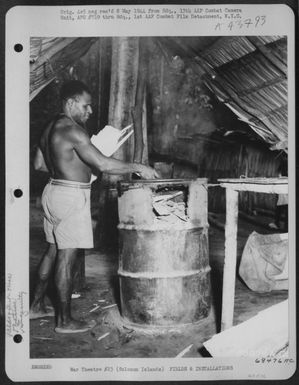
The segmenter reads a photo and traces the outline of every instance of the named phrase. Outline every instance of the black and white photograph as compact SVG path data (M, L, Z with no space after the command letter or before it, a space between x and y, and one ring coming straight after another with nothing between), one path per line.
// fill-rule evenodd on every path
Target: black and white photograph
M16 231L7 235L6 278L6 334L8 352L26 360L28 368L14 378L31 380L115 380L282 379L291 377L296 365L295 326L295 232L294 179L294 140L294 51L293 20L287 6L272 5L256 9L252 5L211 5L99 6L53 7L48 17L58 22L56 30L44 16L44 7L37 7L25 39L14 45L6 66L8 119L15 131L23 116L22 140L16 141L7 133L7 165L20 180L9 181L7 226L15 225ZM25 79L19 96L13 88L20 68ZM22 100L19 114L13 113L9 104L14 98ZM273 28L279 11L290 25ZM21 9L16 9L10 20L20 20ZM8 42L16 37L8 22ZM18 260L18 250L25 250L29 257ZM12 368L6 352L7 371L12 375ZM206 32L195 23L207 23ZM116 22L120 23L119 31L112 33ZM24 52L21 62L13 64ZM22 15L30 15L25 6Z

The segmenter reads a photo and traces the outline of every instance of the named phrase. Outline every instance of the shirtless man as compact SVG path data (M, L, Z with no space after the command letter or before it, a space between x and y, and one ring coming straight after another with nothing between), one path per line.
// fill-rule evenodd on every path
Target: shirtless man
M48 171L51 177L43 192L42 203L44 214L44 227L48 248L43 258L39 269L38 280L30 313L31 319L54 315L53 310L45 307L44 298L51 270L55 265L55 284L58 296L57 317L57 324L55 331L59 333L75 333L87 331L96 324L73 319L71 315L71 301L73 269L79 249L93 248L93 239L90 208L90 187L91 169L113 174L139 173L144 179L152 179L158 176L153 168L137 163L127 163L105 156L92 144L84 125L92 113L90 93L85 85L79 81L69 81L62 86L61 93L63 113L55 120L48 125L42 136L35 160L34 167L39 170Z

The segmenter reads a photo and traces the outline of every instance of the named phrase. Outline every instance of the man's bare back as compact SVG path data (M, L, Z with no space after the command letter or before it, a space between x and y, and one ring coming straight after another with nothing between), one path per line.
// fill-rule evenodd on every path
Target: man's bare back
M47 167L50 172L52 178L81 182L89 182L90 180L91 172L90 167L81 160L74 147L78 134L88 137L87 131L75 123L69 118L63 115L59 119L49 124L46 129L41 139L40 145Z

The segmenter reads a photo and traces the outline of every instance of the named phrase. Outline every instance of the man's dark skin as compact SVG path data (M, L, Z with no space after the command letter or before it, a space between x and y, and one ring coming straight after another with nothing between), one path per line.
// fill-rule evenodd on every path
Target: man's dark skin
M91 168L105 173L116 174L139 173L143 179L152 179L158 176L153 168L137 163L126 163L103 155L91 142L85 124L92 112L91 103L91 97L88 92L84 91L80 94L63 101L63 113L57 121L48 125L40 141L40 147L37 152L34 165L37 170L49 171L52 178L70 181L89 183L91 176ZM72 279L75 262L79 249L57 249L56 244L48 243L48 248L42 260L39 271L39 278L30 312L31 318L36 318L42 316L53 315L53 311L48 312L44 304L44 297L50 273L55 264L55 283L58 295L57 324L57 330L68 333L88 330L92 326L84 321L74 320L71 315L71 309Z

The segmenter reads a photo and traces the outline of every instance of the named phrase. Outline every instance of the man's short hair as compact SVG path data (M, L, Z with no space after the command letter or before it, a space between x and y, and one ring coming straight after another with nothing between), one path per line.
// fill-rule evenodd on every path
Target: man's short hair
M65 82L62 86L60 90L60 96L62 101L65 101L70 98L75 98L75 97L83 94L83 92L86 92L90 94L90 92L87 86L82 82L78 80L72 80Z

